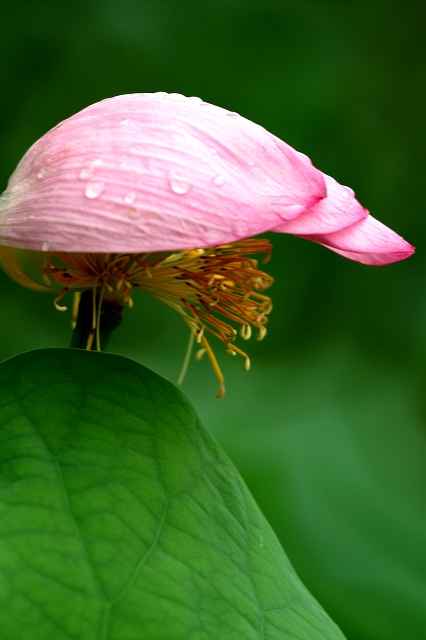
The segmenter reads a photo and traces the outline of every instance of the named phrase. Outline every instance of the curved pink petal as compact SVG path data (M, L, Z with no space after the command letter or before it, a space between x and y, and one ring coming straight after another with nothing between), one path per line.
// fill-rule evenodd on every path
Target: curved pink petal
M331 177L323 174L325 180L327 191L327 197L323 199L311 208L303 213L297 218L285 223L274 229L275 232L288 233L299 235L310 234L328 234L343 229L368 216L368 211L358 202L354 196L354 192L349 187L343 186L338 183Z
M30 249L83 252L136 252L173 250L227 243L264 232L296 218L312 207L326 195L324 178L308 159L256 124L216 106L174 94L125 94L96 103L61 123L32 146L17 167L0 202L0 243Z
M368 216L343 230L328 234L301 235L300 237L319 243L348 258L369 265L382 265L408 258L414 253L414 248L396 233L372 217Z

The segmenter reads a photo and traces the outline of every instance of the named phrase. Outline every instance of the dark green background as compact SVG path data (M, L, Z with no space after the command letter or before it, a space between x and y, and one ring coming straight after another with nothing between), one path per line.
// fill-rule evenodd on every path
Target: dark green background
M271 293L275 304L265 341L247 344L253 369L244 374L241 359L222 357L222 345L214 345L227 379L227 396L216 401L217 383L207 361L192 362L183 387L204 420L236 463L303 580L351 640L420 640L426 638L426 331L424 190L425 184L426 9L423 2L226 1L108 0L67 1L49 0L0 1L0 191L25 150L50 127L92 102L121 93L163 90L198 96L254 120L311 157L317 167L353 188L364 206L417 247L417 254L406 262L377 269L345 260L321 247L290 236L270 235L275 251L267 270L277 279ZM111 344L112 351L134 358L173 380L178 376L188 336L181 320L155 300L135 295L135 304ZM70 337L69 316L55 312L50 296L26 291L1 275L0 360L34 348L67 346Z

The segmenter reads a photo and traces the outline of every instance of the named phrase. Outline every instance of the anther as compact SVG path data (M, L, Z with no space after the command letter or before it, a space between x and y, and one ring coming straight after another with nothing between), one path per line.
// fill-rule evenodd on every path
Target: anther
M266 327L262 326L260 328L259 326L259 331L257 335L256 336L256 340L259 341L263 340L263 339L266 335L267 331Z
M66 311L68 307L64 306L61 306L57 303L65 296L69 289L70 288L66 287L64 288L63 288L59 295L54 299L54 304L55 308L59 311Z
M224 384L221 384L220 388L217 394L216 393L216 398L220 399L221 398L224 396L226 391L225 388Z
M243 339L246 340L250 339L252 334L252 330L250 325L248 324L243 324L240 329L240 334Z

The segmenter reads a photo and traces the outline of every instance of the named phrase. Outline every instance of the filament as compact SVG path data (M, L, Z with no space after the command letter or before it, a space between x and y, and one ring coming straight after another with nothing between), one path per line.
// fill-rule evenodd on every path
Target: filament
M190 329L190 336L178 382L182 383L191 357L194 341L202 347L195 355L198 360L201 353L206 353L220 384L218 398L225 393L224 377L205 334L215 337L224 344L226 353L244 357L244 370L250 369L250 360L247 354L234 344L239 335L245 341L249 340L256 328L256 340L262 340L266 334L267 315L272 311L271 299L262 292L274 282L269 275L258 269L258 262L252 255L264 254L263 263L269 259L271 252L271 244L265 239L247 239L239 242L200 249L192 249L171 253L108 254L55 252L43 262L42 273L45 283L60 290L54 302L57 309L66 310L59 303L68 291L73 291L72 325L76 327L80 292L92 289L92 323L86 346L89 351L95 339L96 349L100 351L100 328L103 302L131 307L133 290L138 289L151 294L179 313Z

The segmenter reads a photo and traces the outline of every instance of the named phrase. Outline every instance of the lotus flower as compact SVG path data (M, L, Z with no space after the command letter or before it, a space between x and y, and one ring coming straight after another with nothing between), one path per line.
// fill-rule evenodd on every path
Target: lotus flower
M252 256L260 253L268 257L272 249L268 241L251 238L267 231L293 234L315 241L344 256L366 264L380 265L408 258L414 249L402 238L370 216L354 197L354 192L313 167L310 160L261 127L234 113L199 100L175 94L156 93L123 95L97 102L56 126L33 145L21 160L0 200L0 260L5 270L23 285L42 290L59 290L55 303L60 310L59 300L69 291L93 290L93 326L86 347L91 348L95 336L98 349L100 312L105 302L131 306L133 288L145 289L179 312L211 361L224 392L223 377L204 333L211 333L224 342L228 353L244 355L246 369L250 359L234 342L237 332L233 324L241 324L240 335L247 340L255 326L259 340L266 334L265 322L272 307L269 298L262 293L272 282Z

